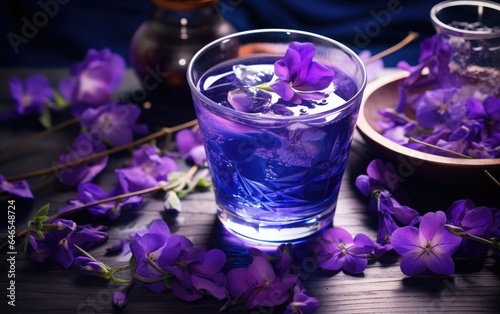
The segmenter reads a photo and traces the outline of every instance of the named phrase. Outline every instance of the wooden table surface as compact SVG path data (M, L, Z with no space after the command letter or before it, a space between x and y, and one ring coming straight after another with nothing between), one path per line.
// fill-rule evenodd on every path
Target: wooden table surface
M424 275L411 278L401 274L398 258L389 257L380 259L371 259L367 268L362 275L353 276L342 272L334 273L322 271L313 265L304 263L304 284L310 295L316 297L321 303L318 313L382 313L451 312L460 313L483 312L495 313L500 309L500 267L488 259L482 267L460 267L460 271L451 276ZM221 301L206 297L191 303L181 301L168 292L157 294L139 284L134 285L129 295L129 304L121 311L112 308L111 295L118 287L100 278L82 275L75 268L65 269L52 262L37 264L30 261L18 244L15 267L16 307L8 306L6 300L8 257L4 251L0 256L0 313L114 313L217 313L222 305ZM155 218L164 218L173 233L187 236L194 244L223 250L228 258L227 269L245 265L251 260L246 251L246 244L225 231L217 220L213 193L209 192L190 194L183 202L183 211L177 214L164 212L162 201L148 197L140 211L125 213L119 220L109 223L109 239L107 243L90 250L91 254L112 266L122 265L128 262L129 255L123 253L115 256L105 255L105 248L123 238L127 239L132 232L145 227ZM355 178L364 172L368 163L378 156L356 132L352 147L347 170L342 183L334 225L345 228L353 234L362 232L375 239L377 220L367 209L368 200L359 193L354 184ZM472 186L445 186L422 180L415 175L406 178L403 186L413 200L409 205L422 212L444 210L455 200L469 198L479 205L499 207L499 189L492 185L479 188ZM7 177L49 167L77 134L79 127L70 127L39 140L0 160L0 173ZM66 200L76 195L75 190L60 185L55 177L28 179L35 198L33 202L17 202L16 227L18 231L25 228L27 222L40 207L50 202L52 213L65 204ZM0 107L3 111L10 103L6 80L14 73L22 77L35 72L45 74L55 83L67 73L64 69L1 69L0 74ZM0 149L39 130L35 123L22 122L0 126ZM115 183L113 169L120 166L131 157L126 153L120 153L112 156L105 172L98 176L95 182L107 190ZM283 307L247 310L242 303L229 308L226 313L282 313ZM138 83L132 72L128 71L121 90L126 91L137 87ZM7 221L7 202L2 200L4 216L0 221ZM1 238L6 238L6 223L2 223ZM181 167L186 168L184 162L178 161Z

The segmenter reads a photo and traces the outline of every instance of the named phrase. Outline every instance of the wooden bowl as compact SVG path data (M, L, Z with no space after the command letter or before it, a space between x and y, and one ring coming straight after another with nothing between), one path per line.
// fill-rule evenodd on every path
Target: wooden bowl
M398 175L405 179L414 175L430 181L455 185L493 185L493 181L486 175L485 170L500 181L500 158L492 159L473 159L444 157L414 150L398 144L386 138L380 133L381 129L376 122L382 118L377 111L389 107L395 107L399 97L398 86L403 79L409 74L405 71L397 71L379 78L367 85L361 106L357 124L357 129L365 140L369 144L387 160L392 162L398 171Z

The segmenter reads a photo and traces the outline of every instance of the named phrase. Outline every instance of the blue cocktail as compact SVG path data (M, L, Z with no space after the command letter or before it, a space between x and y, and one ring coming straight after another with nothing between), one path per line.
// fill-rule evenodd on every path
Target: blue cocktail
M285 30L259 30L231 35L206 46L193 58L188 70L188 78L213 180L219 218L228 229L242 236L260 241L281 242L306 238L331 224L346 163L366 78L365 70L359 58L347 48L327 38L304 32ZM301 65L311 67L311 72L304 74L297 64L311 53L311 44L314 48L314 62ZM309 85L305 83L300 86L299 80L308 81L307 75L317 73L318 66L322 76ZM283 85L281 73L294 72L299 73ZM283 71L275 66L277 62L285 64ZM322 90L312 90L310 86L320 86ZM298 47L296 51L289 51L291 47Z

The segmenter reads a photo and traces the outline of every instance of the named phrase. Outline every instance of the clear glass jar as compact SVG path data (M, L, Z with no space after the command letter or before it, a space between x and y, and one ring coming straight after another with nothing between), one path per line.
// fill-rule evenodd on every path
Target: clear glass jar
M233 27L218 14L217 8L218 0L151 0L154 7L152 19L146 21L138 28L133 37L130 46L130 62L138 76L151 106L143 112L144 119L151 125L158 127L170 126L196 118L189 89L186 78L187 65L196 52L209 42L234 32Z
M471 85L479 91L485 94L500 96L500 4L491 1L471 0L455 0L439 3L433 7L430 14L432 22L438 34L442 36L450 45L453 51L450 66L451 73L459 76L463 85Z

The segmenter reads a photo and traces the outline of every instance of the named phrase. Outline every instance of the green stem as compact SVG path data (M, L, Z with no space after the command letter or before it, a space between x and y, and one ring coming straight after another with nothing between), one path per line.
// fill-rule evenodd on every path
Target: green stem
M487 240L486 239L476 236L466 233L466 238L482 243L487 245L496 249L500 249L500 244L492 242L493 241Z

